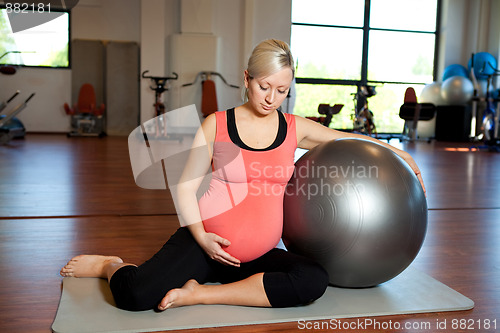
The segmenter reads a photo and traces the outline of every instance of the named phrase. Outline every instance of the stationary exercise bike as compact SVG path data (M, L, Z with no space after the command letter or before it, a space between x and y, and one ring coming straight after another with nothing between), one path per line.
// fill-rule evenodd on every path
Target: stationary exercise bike
M342 109L344 105L342 104L333 104L335 105L331 106L328 104L319 104L318 107L318 113L323 116L316 117L314 116L308 116L305 118L318 122L327 127L329 127L330 124L334 115L339 113Z
M161 138L179 140L181 143L183 139L182 136L173 134L167 132L166 120L165 117L158 117L164 115L166 111L162 96L165 91L168 91L168 80L178 80L178 73L172 72L173 76L162 76L164 77L146 75L149 71L148 69L142 73L142 78L149 79L151 80L152 84L149 88L155 91L155 103L153 104L155 111L155 115L156 119L154 128L152 133L148 133L148 138L153 139L157 139Z
M500 70L488 61L484 62L479 70L475 73L474 62L475 54L472 54L470 62L471 66L470 71L471 78L474 84L474 95L472 99L472 118L471 127L472 133L471 137L472 141L481 141L485 144L478 148L500 152L500 97L493 98L490 92L490 88L493 82L493 77L500 75ZM479 85L476 77L476 73L482 76L486 76L487 81L486 92L484 99L478 96ZM478 133L476 131L479 113L478 112L478 106L481 101L485 102L486 106L482 114L482 119L480 122L480 129ZM496 108L494 104L496 101Z
M375 86L362 85L358 85L356 93L352 93L353 97L354 108L354 112L352 116L353 124L353 131L371 136L373 135L377 136L377 132L376 127L374 121L373 113L368 107L368 99L376 94Z
M500 151L499 120L500 108L500 98L493 99L491 95L490 90L491 85L493 76L499 75L500 73L498 69L494 68L494 74L488 75L487 81L486 96L485 95L486 107L483 113L483 117L481 127L481 131L483 135L483 140L487 147L488 147L492 150ZM495 109L494 102L498 102ZM492 65L488 63L490 66Z

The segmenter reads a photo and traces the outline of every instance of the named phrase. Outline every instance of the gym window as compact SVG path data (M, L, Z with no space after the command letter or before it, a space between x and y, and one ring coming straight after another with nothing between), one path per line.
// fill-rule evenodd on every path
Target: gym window
M297 72L296 86L297 96L294 112L302 116L317 116L318 103L344 104L342 111L333 117L330 127L341 129L352 129L351 117L355 111L353 97L358 85L375 86L376 94L368 99L369 109L374 113L374 120L379 133L397 133L402 131L404 121L399 118L399 108L403 102L405 89L413 86L418 96L425 84L433 82L435 78L439 24L440 0L292 0L291 48L296 60Z
M0 41L0 65L36 67L70 68L70 12L51 6L51 2L27 3L17 3L13 2L0 6L0 33L2 37Z

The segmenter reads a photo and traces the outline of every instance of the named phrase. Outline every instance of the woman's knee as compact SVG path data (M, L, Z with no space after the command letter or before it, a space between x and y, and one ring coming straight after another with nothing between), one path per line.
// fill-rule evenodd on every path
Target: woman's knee
M118 308L125 310L132 311L142 311L154 309L159 303L159 301L151 302L152 300L146 297L144 293L138 288L132 288L124 293L121 297L120 302L116 302Z
M312 261L310 262L297 264L289 274L291 280L296 290L296 292L301 304L305 304L310 303L320 298L324 294L329 283L329 276L325 269L320 265Z
M279 272L269 272L264 274L264 286L269 301L273 307L287 307L301 305L310 303L321 297L324 293L328 285L329 276L322 266L311 261L306 260L296 262L288 266L287 270Z
M126 266L126 267L119 269L112 277L110 281L110 288L117 307L124 310L133 311L141 311L153 309L156 305L151 302L151 294L144 288L148 287L140 283L137 278L137 267L133 266Z

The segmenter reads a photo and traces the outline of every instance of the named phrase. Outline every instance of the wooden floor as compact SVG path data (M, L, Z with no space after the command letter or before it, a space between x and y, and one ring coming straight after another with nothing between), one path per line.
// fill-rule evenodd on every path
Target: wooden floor
M127 261L138 263L150 257L178 226L173 205L169 193L164 190L145 190L136 186L131 171L126 138L108 137L103 139L85 138L67 138L63 135L40 135L30 134L25 140L13 141L8 146L0 146L0 332L49 332L56 312L61 290L61 278L57 273L71 256L82 253L118 254ZM500 154L468 150L469 145L435 142L402 145L412 154L422 170L427 189L429 210L429 230L422 249L413 266L437 279L473 300L476 304L473 310L456 312L380 317L377 320L393 327L401 325L401 329L383 330L387 332L500 332ZM279 324L246 326L195 330L203 332L300 332L297 322ZM372 327L350 331L377 332ZM439 329L436 324L446 322L447 330ZM419 329L418 325L430 325L430 330ZM467 326L462 328L453 326L454 321ZM411 325L414 329L404 329L404 325ZM353 326L357 319L352 319Z

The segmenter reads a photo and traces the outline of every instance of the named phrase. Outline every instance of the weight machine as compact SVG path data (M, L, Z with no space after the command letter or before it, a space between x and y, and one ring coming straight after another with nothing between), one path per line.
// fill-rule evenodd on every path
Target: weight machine
M25 128L21 121L15 118L20 112L24 110L31 99L36 93L32 93L25 101L13 108L10 112L5 115L0 115L0 145L7 144L11 140L15 138L22 138L25 136L26 132ZM20 91L19 90L7 100L1 103L0 106L0 114L14 98L19 95Z
M32 93L25 101L17 105L6 114L0 116L0 145L6 144L13 139L25 137L26 131L23 123L19 119L15 118L19 113L25 109L28 103L36 93ZM17 70L15 66L7 65L0 65L0 73L6 75L12 75L16 74ZM18 89L11 97L4 101L0 102L0 115L4 110L20 93ZM8 51L0 56L0 59L11 53L25 53L21 51Z

